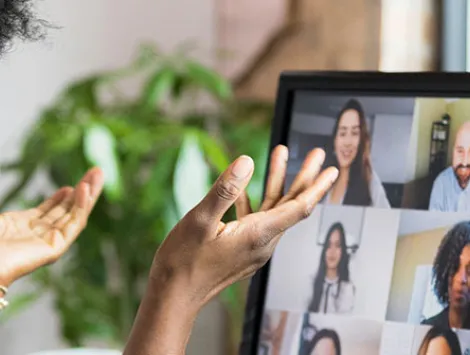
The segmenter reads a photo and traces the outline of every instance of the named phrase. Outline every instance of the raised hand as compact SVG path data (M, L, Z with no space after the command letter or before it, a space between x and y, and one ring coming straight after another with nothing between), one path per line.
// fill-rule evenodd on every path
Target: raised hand
M156 280L165 275L171 275L188 284L196 300L203 304L223 289L236 281L250 276L268 261L285 230L307 217L337 177L337 170L329 167L318 176L324 160L324 151L317 149L308 155L301 170L287 193L283 194L288 155L286 146L279 146L273 152L266 192L266 197L259 212L253 214L244 190L251 178L254 169L253 162L250 157L240 157L221 176L201 203L188 213L171 232L156 255L152 275ZM220 220L235 201L238 208L239 219L226 224Z
M61 188L51 197L37 207L22 211L8 212L0 215L0 285L6 287L19 278L30 273L40 267L54 262L63 255L85 227L88 217L102 190L103 184L103 173L97 168L93 168L85 175L75 188L69 187Z
M252 177L254 165L250 157L243 156L237 159L219 178L205 198L178 223L157 251L150 274L150 282L125 354L183 354L195 316L206 303L224 288L237 281L252 275L269 260L279 240L286 230L308 216L337 178L338 172L336 168L328 168L320 173L325 156L324 151L317 149L310 153L288 192L284 194L284 184L287 167L288 152L286 147L280 146L273 150L265 198L260 211L253 213L244 190ZM239 219L226 224L220 221L225 213L236 202Z

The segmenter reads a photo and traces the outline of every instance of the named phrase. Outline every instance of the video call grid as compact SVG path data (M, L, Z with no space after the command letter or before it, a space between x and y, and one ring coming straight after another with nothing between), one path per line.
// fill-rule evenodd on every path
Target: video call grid
M467 211L466 186L470 172L466 161L470 146L470 130L465 115L470 107L469 99L427 99L361 97L353 99L346 97L316 97L301 92L295 102L289 142L290 155L289 174L294 175L307 152L316 147L324 147L327 157L325 166L336 165L342 174L349 174L346 184L330 192L307 221L287 233L274 255L268 285L267 309L283 309L319 317L326 314L353 319L357 322L372 321L389 330L391 324L408 327L408 339L422 338L422 345L435 328L450 332L447 338L458 335L461 349L468 349L467 331L451 331L452 328L469 328L464 320L459 327L451 327L449 320L452 292L443 292L445 282L440 282L440 290L434 287L433 268L437 271L447 269L435 267L434 262L456 262L450 258L437 260L445 254L441 249L465 251L465 246L455 246L453 234L466 234ZM286 281L296 279L279 273L279 282L283 287L273 292L275 282L277 261L288 246L283 244L285 240L299 244L296 263L305 253L312 262L304 269L311 272L297 272L303 268L295 265L294 273L305 277L301 287L287 287ZM280 307L270 307L273 295L292 295L292 305L285 304ZM378 278L387 281L380 287L370 287L370 270L378 273ZM338 265L336 274L325 277L328 262ZM457 285L453 301L464 301L464 291ZM453 273L466 276L460 265L450 267ZM316 249L316 258L306 252L308 244L313 242L311 250ZM336 246L329 252L322 246L329 244ZM376 353L383 353L386 345L381 345ZM306 244L301 242L302 234L308 236ZM460 245L468 243L463 237L459 239ZM302 329L309 329L309 322L304 322ZM408 349L403 354L415 354ZM387 333L382 329L380 339ZM381 242L374 246L374 239ZM428 328L427 334L420 334Z

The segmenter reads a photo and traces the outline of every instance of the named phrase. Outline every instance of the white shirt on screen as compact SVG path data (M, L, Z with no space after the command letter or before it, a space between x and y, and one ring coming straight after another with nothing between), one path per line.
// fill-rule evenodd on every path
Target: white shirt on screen
M338 279L332 280L325 278L323 288L322 296L320 302L319 309L319 313L336 313L343 314L352 312L354 308L355 294L355 287L351 282L347 282L343 281L339 282Z
M381 208L391 208L390 204L389 202L384 188L377 173L373 169L370 183L369 187L372 201L372 207ZM327 204L330 200L331 191L327 193L326 198ZM344 196L343 196L340 202L341 206L343 204Z
M458 183L458 182L452 167L448 167L438 175L433 184L430 200L429 210L451 212L470 212L470 184L463 190Z

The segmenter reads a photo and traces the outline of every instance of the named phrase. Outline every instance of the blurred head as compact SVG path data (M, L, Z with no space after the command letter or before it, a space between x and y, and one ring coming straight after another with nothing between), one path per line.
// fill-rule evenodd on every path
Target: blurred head
M316 333L309 345L307 353L309 355L341 355L341 349L340 340L338 334L333 330L327 329L323 329Z
M445 329L433 327L428 332L424 338L418 351L418 355L460 355L462 354L459 341L457 335L450 329Z
M0 55L5 52L16 38L23 40L36 40L43 37L43 30L45 22L37 19L32 9L33 0L0 0Z
M329 229L326 236L321 255L318 269L314 283L313 298L309 307L309 311L318 312L325 279L327 271L334 271L338 277L338 281L349 281L349 256L347 251L346 236L344 228L340 222L335 222Z
M369 183L371 178L372 172L370 160L370 138L363 108L359 101L351 98L344 106L337 117L332 137L332 149L333 151L331 155L332 165L338 167L341 173L345 173L349 174L347 191L342 204L364 205L367 206L371 204L371 198L369 188Z
M455 142L454 144L452 160L452 166L460 186L465 189L470 179L470 122L465 122L459 129L457 133Z
M438 299L443 305L448 306L466 313L470 303L470 222L461 222L454 226L444 237L440 245L435 258L433 267L434 289L436 295Z

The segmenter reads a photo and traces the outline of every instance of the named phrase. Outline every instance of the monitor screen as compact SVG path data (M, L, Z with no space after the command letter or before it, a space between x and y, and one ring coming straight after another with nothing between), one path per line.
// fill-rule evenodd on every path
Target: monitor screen
M410 97L332 94L309 91L296 91L293 98L288 136L289 158L286 185L288 189L308 152L319 146L326 151L325 167L335 165L340 171L338 180L308 218L287 231L277 247L270 263L258 349L258 355L383 355L470 354L470 98Z

